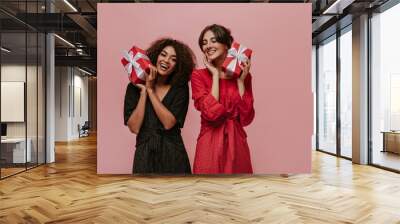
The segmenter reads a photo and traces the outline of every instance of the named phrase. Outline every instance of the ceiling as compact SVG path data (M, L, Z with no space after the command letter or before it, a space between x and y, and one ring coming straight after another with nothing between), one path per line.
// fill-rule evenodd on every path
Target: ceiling
M56 50L56 65L81 66L96 73L97 43L97 3L146 2L210 2L214 3L229 2L249 2L258 3L262 2L275 3L312 3L312 27L313 43L316 43L336 32L337 27L345 26L351 23L351 18L367 10L372 10L389 0L339 0L339 4L334 2L338 0L257 0L244 1L210 0L206 1L196 0L111 0L47 0L47 8L46 5L46 0L0 0L0 19L1 29L4 34L2 36L2 43L9 43L9 47L20 49L21 53L33 52L32 48L35 48L35 43L29 43L26 52L19 46L24 46L26 40L23 37L25 31L54 32L61 38L55 38ZM61 39L67 40L70 44L67 43Z

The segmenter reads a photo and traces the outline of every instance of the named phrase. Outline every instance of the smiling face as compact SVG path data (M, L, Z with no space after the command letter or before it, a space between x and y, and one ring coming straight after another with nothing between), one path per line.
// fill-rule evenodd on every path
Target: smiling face
M202 42L202 50L203 52L211 62L212 62L221 57L225 57L226 52L228 47L224 44L217 42L217 40L214 34L211 30L207 30L204 34Z
M171 46L166 46L157 57L157 62L156 64L158 75L163 76L167 76L171 74L173 72L176 65L176 53L175 49Z

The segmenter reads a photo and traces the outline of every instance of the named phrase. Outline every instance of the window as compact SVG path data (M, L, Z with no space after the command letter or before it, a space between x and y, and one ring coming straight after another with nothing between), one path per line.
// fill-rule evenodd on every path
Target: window
M397 5L379 14L375 14L371 19L371 66L371 110L371 128L372 152L371 157L373 164L397 170L400 170L400 150L396 150L400 148L400 133L396 132L400 130L400 65L399 61L400 43L400 32L398 28L398 21L400 21L400 5Z
M336 36L334 35L323 43L319 45L318 50L318 89L318 149L332 153L336 153Z
M352 33L351 26L349 26L343 30L340 39L340 123L340 144L341 142L340 150L340 154L345 157L352 158Z
M16 119L3 117L1 119L2 127L6 128L0 147L0 178L4 178L11 175L18 173L45 163L45 61L46 57L45 48L45 34L8 14L0 12L0 42L1 48L0 67L1 71L0 75L1 87L0 87L2 95L0 99L1 103L0 109L2 114L14 115L18 115ZM27 13L44 13L43 9L44 1L1 1L0 6L15 10L20 15ZM10 95L17 95L23 97L15 102L10 101ZM19 114L9 106L17 106L14 104L18 104Z

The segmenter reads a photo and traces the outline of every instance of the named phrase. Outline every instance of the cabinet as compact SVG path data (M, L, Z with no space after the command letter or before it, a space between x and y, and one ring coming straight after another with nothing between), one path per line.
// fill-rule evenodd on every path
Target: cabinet
M400 132L395 132L392 131L388 132L382 132L383 134L383 152L390 152L400 154Z

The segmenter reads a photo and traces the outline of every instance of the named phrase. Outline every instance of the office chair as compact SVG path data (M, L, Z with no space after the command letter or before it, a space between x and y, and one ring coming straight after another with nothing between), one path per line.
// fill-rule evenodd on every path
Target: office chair
M87 137L89 134L90 124L89 126L89 121L85 121L84 125L83 126L79 128L79 124L78 126L79 130L79 138L82 137Z

